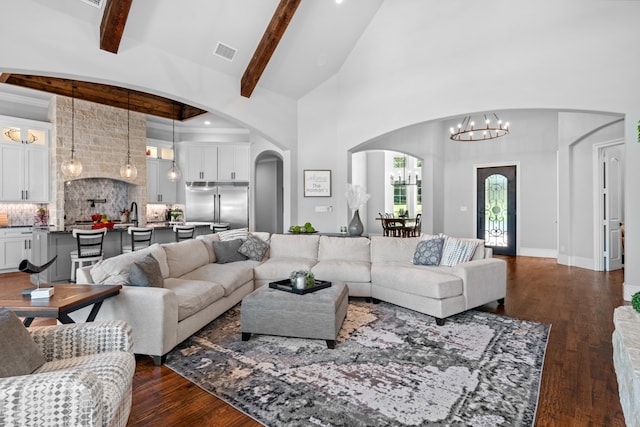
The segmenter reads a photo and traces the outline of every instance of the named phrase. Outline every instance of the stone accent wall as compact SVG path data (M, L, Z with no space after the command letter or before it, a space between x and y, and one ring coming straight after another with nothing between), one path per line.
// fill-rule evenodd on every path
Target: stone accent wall
M127 146L127 110L75 99L74 137L75 141L75 157L80 160L83 166L83 173L76 179L93 178L108 178L123 181L120 175L120 167L126 162ZM54 125L51 134L51 180L52 184L51 193L55 198L55 202L50 205L51 222L60 227L64 225L65 199L65 185L67 181L62 174L61 164L71 156L72 136L72 98L57 96L52 99L48 118ZM134 201L138 204L140 213L144 212L147 200L146 187L146 118L144 114L130 111L129 138L131 161L137 168L138 174L135 180L128 182L128 206ZM139 215L141 219L145 216Z

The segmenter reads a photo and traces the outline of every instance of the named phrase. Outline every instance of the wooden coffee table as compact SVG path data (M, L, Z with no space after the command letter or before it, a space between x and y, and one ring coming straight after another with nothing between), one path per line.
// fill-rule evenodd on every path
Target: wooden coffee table
M32 299L28 296L23 296L21 289L0 289L0 307L4 307L14 312L17 316L25 318L23 322L25 326L29 326L35 317L57 318L63 324L75 322L67 314L93 304L91 311L86 321L91 323L95 318L101 307L103 301L108 298L117 295L122 287L121 285L84 285L62 284L54 284L40 287L53 287L56 292L48 299Z

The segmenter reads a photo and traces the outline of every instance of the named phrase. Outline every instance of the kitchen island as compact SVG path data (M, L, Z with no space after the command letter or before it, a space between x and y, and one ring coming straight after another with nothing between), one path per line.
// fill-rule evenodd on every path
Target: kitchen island
M31 262L36 265L41 265L57 255L57 259L52 266L40 274L40 283L68 282L71 276L71 262L70 255L71 251L76 250L76 240L72 235L73 229L92 229L92 224L71 224L64 227L51 227L43 229L34 228L31 258ZM130 244L130 236L127 232L128 224L116 224L113 229L108 229L103 242L103 249L104 259L121 254L123 246ZM152 243L168 243L176 241L173 229L174 223L162 222L160 223L149 223L144 226L154 229ZM195 235L210 234L211 230L209 224L197 224ZM36 281L35 275L32 275L32 283Z

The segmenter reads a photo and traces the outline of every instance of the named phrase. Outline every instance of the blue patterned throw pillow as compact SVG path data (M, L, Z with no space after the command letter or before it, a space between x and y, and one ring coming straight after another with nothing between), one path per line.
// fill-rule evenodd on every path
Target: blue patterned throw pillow
M414 253L413 262L414 265L439 265L444 243L444 238L433 238L435 239L421 240L418 244Z

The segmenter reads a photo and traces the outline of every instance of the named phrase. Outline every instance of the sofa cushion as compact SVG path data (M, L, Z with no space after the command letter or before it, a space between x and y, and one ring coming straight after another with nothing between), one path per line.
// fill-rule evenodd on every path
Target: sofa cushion
M371 274L374 285L409 294L437 299L440 299L462 295L463 291L463 284L462 279L453 275L442 273L442 267L421 266L417 266L407 262L388 262L382 263L372 264Z
M35 343L27 329L20 320L13 312L0 306L0 337L2 337L2 346L0 346L0 378L25 375L30 374L40 367L45 363L45 358L39 346Z
M209 254L209 261L210 263L214 263L216 262L215 253L213 250L213 246L211 244L212 241L220 241L220 239L217 233L211 233L213 234L200 235L195 238L201 240L206 243L206 247Z
M249 234L238 250L239 253L245 256L249 259L256 261L262 261L269 247L269 243L264 241L259 238Z
M352 237L348 238L344 237L321 236L319 241L318 254L318 261L332 260L361 261L370 262L370 240L365 237Z
M178 304L178 322L198 312L207 307L224 296L224 288L219 284L210 281L194 280L189 280L181 278L169 278L165 280L165 288L171 290L175 293Z
M219 231L217 233L221 241L228 241L237 239L241 239L243 240L247 238L248 232L248 228L242 228L238 229L235 229Z
M165 252L159 244L154 244L147 248L134 252L126 253L113 257L104 259L93 265L90 270L91 276L94 283L99 284L115 284L130 285L130 280L129 276L130 274L131 266L134 262L143 258L150 253L155 257L159 264L162 273L164 277L169 275Z
M314 265L311 270L317 279L335 282L371 282L370 267L371 269L371 263L367 261L352 261L336 259L321 261Z
M440 265L448 266L450 267L462 263L467 262L471 260L479 244L474 240L465 240L451 237L447 237L445 240Z
M229 263L239 261L243 261L247 259L246 256L239 252L239 250L243 243L243 239L236 239L231 241L211 242L216 258L216 263L221 264Z
M169 268L169 277L177 278L203 265L209 263L209 255L204 241L196 239L190 239L179 242L163 244L162 246L165 251Z
M289 278L291 272L301 270L311 270L314 265L318 263L316 260L305 258L298 258L292 257L290 258L271 258L254 268L254 278L260 280L281 280Z
M485 259L485 241L481 239L473 238L463 238L455 237L454 239L465 242L473 242L477 243L476 249L471 259L472 260ZM450 237L445 234L441 233L438 237L442 237L446 239Z
M153 255L147 254L143 259L134 261L131 267L130 276L130 286L155 287L163 287L164 282L158 261L156 259Z
M228 296L244 284L252 280L254 276L252 269L260 263L250 260L246 261L236 262L224 264L212 263L204 265L193 271L188 273L180 278L184 279L214 282L221 285L224 289L224 295Z
M317 260L318 253L319 237L318 235L285 235L275 234L271 236L270 249L270 258L276 258L280 257L291 258L305 258L313 260Z
M444 238L435 238L427 240L422 240L418 243L413 259L413 265L439 265L442 253L444 242Z
M405 238L400 238L380 236L371 236L371 263L396 261L407 262L411 262L417 245L420 239L419 237Z

